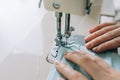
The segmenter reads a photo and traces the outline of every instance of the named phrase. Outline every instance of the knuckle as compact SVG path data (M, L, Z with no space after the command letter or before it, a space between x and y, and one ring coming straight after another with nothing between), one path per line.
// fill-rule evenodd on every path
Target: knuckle
M65 54L66 59L67 58L71 58L73 56L71 55L75 55L72 53L69 53Z
M87 55L86 55L82 58L81 58L83 63L88 64L89 64L92 59Z
M97 50L100 52L102 52L110 48L112 46L108 46L112 43L108 42L104 42L98 46Z
M90 64L89 63L91 64L91 62L100 62L101 60L102 59L98 57L90 54L87 54L83 59L86 64Z
M108 25L110 23L107 22L105 23L102 24L104 25Z
M59 68L62 72L66 70L67 68L67 66L65 65L61 65L63 66L59 66Z
M120 23L119 21L116 25L116 26L120 27Z
M110 27L112 26L101 29L105 32L106 32L110 31Z
M83 76L78 73L79 72L74 72L73 74L72 72L71 80L80 80Z
M118 31L120 32L120 27L119 25Z
M93 62L97 63L101 62L101 59L97 57L93 59Z
M110 31L109 33L108 31L108 36L113 37L114 33L115 32Z
M98 45L97 51L101 51L103 48L104 44L99 46Z
M103 39L104 38L98 37L97 38L93 40L92 45L93 43L93 47L94 47L101 43Z
M118 36L120 36L119 31L120 33L120 28L116 29L115 29L106 33L106 36L109 38L114 38Z
M100 35L98 31L94 32L92 36L99 36Z
M113 38L115 33L112 31L108 31L110 32L106 33L106 37L109 38Z
M113 23L107 22L106 22L101 25L109 25Z
M119 45L120 45L120 37L116 37L118 38L114 38L114 42Z
M108 43L107 45L104 41L102 44L98 46L98 49L101 50L105 48L106 47L108 47Z
M106 22L102 24L109 25L115 25L117 23L115 22Z
M117 29L119 29L120 27L120 23L119 25L117 24L113 26Z
M88 53L82 50L80 50L76 52L78 53L76 54L82 55L86 55Z

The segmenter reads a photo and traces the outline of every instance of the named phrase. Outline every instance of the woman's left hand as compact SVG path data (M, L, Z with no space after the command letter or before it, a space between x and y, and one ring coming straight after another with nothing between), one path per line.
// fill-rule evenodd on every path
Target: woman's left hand
M91 35L89 35L86 37L85 38L86 43L87 41L86 46L87 48L93 50L95 52L102 52L108 50L114 49L120 47L120 22L110 22L108 23L104 23L94 27L93 28L89 30L90 34Z
M96 56L94 56L83 51L81 51L77 52L67 53L65 56L66 59L71 61L80 66L95 80L120 80L120 72L119 72L114 69L108 64L100 58ZM63 63L58 61L55 61L56 68L57 68L59 72L65 76L68 80L88 80L83 74L69 67ZM63 79L58 79L61 80L65 80Z

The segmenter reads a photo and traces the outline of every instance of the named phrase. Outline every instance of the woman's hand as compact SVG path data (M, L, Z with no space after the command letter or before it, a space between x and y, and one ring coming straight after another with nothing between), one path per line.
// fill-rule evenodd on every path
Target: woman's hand
M65 56L66 59L71 61L82 67L94 80L120 80L120 73L118 72L114 69L108 64L100 58L96 56L94 56L83 51L78 51L80 52L67 53ZM56 61L55 63L56 67L60 73L64 75L68 80L88 80L86 77L79 72L74 70L61 62ZM63 79L57 79L60 80L65 80Z
M116 48L120 47L120 22L118 23L113 22L111 23L107 23L101 24L97 26L96 26L89 30L90 34L91 35L88 35L85 39L86 43L87 41L86 47L89 49L91 49L95 52L100 52Z

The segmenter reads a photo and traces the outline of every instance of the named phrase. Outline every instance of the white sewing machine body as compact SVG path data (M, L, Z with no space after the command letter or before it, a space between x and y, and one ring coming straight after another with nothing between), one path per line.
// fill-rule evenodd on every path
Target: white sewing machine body
M85 10L87 2L88 1L90 0L44 0L44 5L46 9L50 11L54 11L55 13L55 11L59 12L68 13L79 15L84 15L85 14Z
M96 3L94 3L94 0L70 0L68 1L68 0L44 0L44 5L47 10L55 12L55 17L56 17L56 31L57 31L55 41L57 47L58 46L58 50L59 48L67 45L67 43L70 43L66 40L69 39L70 36L71 36L73 30L74 31L75 28L74 28L74 26L71 25L72 22L71 22L71 13L72 15L78 15L78 16L82 16L83 18L81 19L81 21L79 22L81 26L82 22L85 22L86 21L86 17L91 15L92 13L91 13L91 10L93 5L93 3L96 5ZM62 27L63 25L61 25L61 22L62 22L62 16L63 16L63 13L65 14L65 22L64 22L64 27ZM99 2L99 4L97 4L97 7L98 5L101 5L102 2L102 0ZM49 62L48 57L47 60ZM84 18L83 16L85 16ZM64 30L62 31L62 30ZM63 31L65 31L63 32ZM52 55L52 53L51 54ZM71 26L72 26L72 27ZM49 56L48 56L49 57Z

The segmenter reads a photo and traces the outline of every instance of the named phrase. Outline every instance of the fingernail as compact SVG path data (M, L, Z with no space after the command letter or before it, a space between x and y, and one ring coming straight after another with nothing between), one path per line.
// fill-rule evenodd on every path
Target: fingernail
M57 80L65 80L62 78L57 78Z
M89 36L87 36L83 39L86 41L88 41Z
M92 49L93 51L97 52L98 51L98 47L96 47Z
M57 61L59 60L55 60L54 64L57 65L61 62Z
M65 56L68 56L74 53L70 52L67 52L69 53L65 53Z
M91 29L89 29L88 31L90 34Z
M93 47L93 44L91 43L86 43L85 46L89 49Z
M92 29L88 30L89 33L91 34L92 33Z

